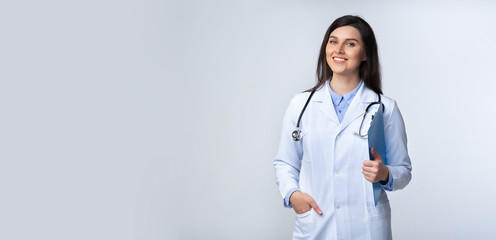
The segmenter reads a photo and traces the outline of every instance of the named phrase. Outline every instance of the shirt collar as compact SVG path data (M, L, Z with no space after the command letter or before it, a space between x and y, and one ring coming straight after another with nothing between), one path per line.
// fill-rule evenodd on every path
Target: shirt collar
M326 83L327 87L331 96L332 100L334 104L339 104L341 100L342 99L347 102L351 101L353 98L357 93L363 83L363 80L361 80L358 86L352 91L342 96L334 92L330 87L330 79L326 81Z

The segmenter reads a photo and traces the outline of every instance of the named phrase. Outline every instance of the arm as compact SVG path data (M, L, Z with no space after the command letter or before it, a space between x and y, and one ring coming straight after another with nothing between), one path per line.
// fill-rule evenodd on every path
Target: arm
M291 208L298 214L306 212L313 209L319 214L323 213L313 198L308 194L299 191L299 177L301 166L301 160L303 156L302 141L294 141L292 137L292 132L295 130L297 121L303 105L297 104L296 97L292 99L284 117L280 141L278 152L274 160L274 164L276 176L276 181L279 187L280 193L284 200L284 207Z
M301 141L294 141L291 134L295 130L297 119L299 112L297 112L295 104L295 98L293 98L290 103L287 109L283 120L278 152L274 160L274 164L276 177L276 182L283 199L284 199L284 206L290 208L292 207L289 201L291 194L295 191L299 190L299 173L301 165L302 151L302 145Z
M392 108L390 115L385 123L386 149L387 160L386 165L389 171L388 182L382 186L385 190L392 191L402 189L411 181L411 172L412 168L410 159L408 155L406 130L405 129L404 122L398 107L395 101L393 101Z

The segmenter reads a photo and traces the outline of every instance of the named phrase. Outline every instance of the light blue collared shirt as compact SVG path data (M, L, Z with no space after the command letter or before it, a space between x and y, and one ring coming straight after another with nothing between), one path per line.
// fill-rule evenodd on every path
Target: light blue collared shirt
M359 85L352 91L342 96L336 93L331 89L330 85L330 83L329 79L326 83L328 89L337 115L340 122L341 123L344 117L346 112L354 97L357 93L364 81L360 81Z

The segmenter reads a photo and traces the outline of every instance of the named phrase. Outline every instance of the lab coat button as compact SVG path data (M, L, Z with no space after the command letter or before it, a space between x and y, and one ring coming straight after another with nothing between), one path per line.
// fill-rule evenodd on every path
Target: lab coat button
M341 135L338 135L337 137L338 141L341 137Z
M340 170L336 170L335 174L336 172L336 175L338 175L340 174Z
M342 207L338 204L336 207L336 209L340 209Z

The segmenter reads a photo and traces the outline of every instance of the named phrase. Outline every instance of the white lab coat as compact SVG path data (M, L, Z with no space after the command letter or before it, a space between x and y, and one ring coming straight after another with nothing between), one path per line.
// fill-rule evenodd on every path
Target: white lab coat
M302 135L301 141L293 141L292 135L301 111L310 93L306 92L295 95L291 101L284 117L279 149L274 162L277 183L282 197L295 187L313 197L324 214L318 215L313 209L303 214L296 214L296 218L293 239L342 239L377 240L392 239L390 203L384 190L376 206L374 203L372 183L366 180L362 173L363 160L369 159L368 140L354 134L359 128L365 109L371 102L378 101L377 94L363 84L352 101L341 124L338 119L328 90L325 85L315 92L301 120L300 127ZM388 166L390 178L388 184L383 185L383 189L390 191L404 188L411 180L411 165L407 150L407 139L403 119L394 99L380 95L385 108L384 121ZM366 132L368 128L361 131Z

